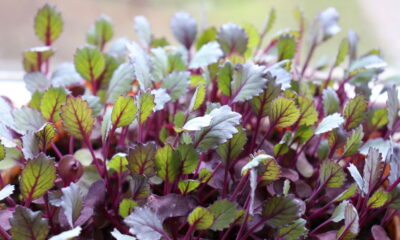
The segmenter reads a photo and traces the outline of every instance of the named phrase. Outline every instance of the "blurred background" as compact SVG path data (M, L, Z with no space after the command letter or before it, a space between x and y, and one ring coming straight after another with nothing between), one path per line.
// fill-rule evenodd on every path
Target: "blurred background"
M400 4L400 0L251 0L65 0L0 0L0 95L4 94L15 99L23 89L19 87L22 83L22 51L28 48L41 45L34 33L33 24L36 11L46 3L54 4L62 14L64 21L64 31L59 39L55 43L56 53L52 61L53 66L58 63L66 61L72 61L76 48L85 44L86 32L99 16L103 14L108 15L112 19L114 26L114 39L121 37L135 38L132 21L134 15L145 15L152 25L153 32L156 37L166 36L170 42L174 42L170 29L170 18L177 11L186 11L196 18L200 28L212 25L218 26L228 21L236 23L251 23L259 29L263 27L270 10L273 6L277 11L277 20L271 33L283 28L297 28L293 15L293 11L296 6L300 6L310 22L318 12L328 7L335 7L341 15L339 21L342 31L317 51L317 59L325 54L330 58L335 58L340 40L346 36L348 29L352 29L360 35L360 43L359 54L374 48L383 49L384 57L395 71L400 64L400 28L397 23L400 22L398 11Z

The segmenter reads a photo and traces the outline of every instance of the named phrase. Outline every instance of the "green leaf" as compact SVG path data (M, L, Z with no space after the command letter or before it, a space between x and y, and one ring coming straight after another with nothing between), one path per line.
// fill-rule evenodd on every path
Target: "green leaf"
M260 114L260 117L265 117L268 113L271 102L278 97L281 91L281 86L276 84L274 79L273 79L272 76L268 77L268 81L267 86L263 93L262 93L258 96L254 97L251 101L251 105L252 109L255 114Z
M370 119L372 125L378 129L388 124L388 113L387 109L383 108L384 109L373 109L372 112L372 117L369 118L369 121Z
M219 69L218 74L217 82L218 84L218 88L222 93L223 95L227 96L231 96L231 84L233 77L233 73L234 69L232 64L228 61L227 61L222 68Z
M171 20L171 25L172 31L175 37L180 43L186 47L186 49L190 49L190 48L194 41L196 37L197 33L197 26L196 22L193 18L192 16L185 12L177 12L173 17Z
M284 227L278 229L278 234L280 239L291 240L296 240L306 236L308 232L307 228L305 226L307 222L306 221L306 220L301 218L301 219L296 220L288 226Z
M6 150L4 144L3 146L1 139L0 141L0 161L5 159L6 155Z
M242 127L238 127L238 132L233 135L233 137L223 144L219 146L218 145L217 152L220 157L221 157L224 162L228 162L234 159L243 151L243 147L244 147L247 141L247 138L246 133Z
M127 62L122 64L114 71L109 84L107 92L107 102L110 103L114 103L117 99L118 97L122 95L126 95L131 89L131 85L133 82L135 73L133 64L129 62Z
M388 202L389 198L389 193L384 190L380 189L373 193L371 197L368 200L367 204L369 208L379 208L383 206Z
M189 81L190 73L188 72L174 72L166 76L162 83L162 88L166 88L168 92L173 100L177 100L178 99L185 94L189 85Z
M163 229L162 222L158 215L147 207L135 207L134 211L130 215L123 220L130 227L129 232L135 235L138 239L149 240L158 240L163 236L159 233L163 233Z
M349 186L348 189L343 192L338 196L336 196L338 197L334 200L338 202L341 201L342 201L351 197L355 194L356 194L357 190L357 184L353 184Z
M103 49L105 44L112 38L113 34L113 28L111 20L108 16L103 15L98 18L95 23L90 29L87 33L87 38L86 38L88 43L98 47L99 49Z
M232 102L242 102L250 99L261 94L266 86L267 79L263 77L263 73L265 69L264 67L255 64L249 63L244 63L246 64L236 66L233 72L233 79L231 84L232 94L233 97Z
M130 199L124 199L120 202L119 207L119 215L124 218L125 218L133 211L134 207L138 206L138 203Z
M162 148L159 148L155 156L155 164L157 171L158 176L165 180L167 182L171 183L176 179L179 174L179 166L180 168L179 156L178 152L173 149L170 145L166 145Z
M299 142L301 143L305 143L306 142L313 136L314 132L312 128L313 127L305 126L301 126L295 133L295 134L293 138Z
M296 52L296 40L294 36L292 35L286 34L284 34L280 36L278 42L277 41L278 57L278 61L281 61L287 59L292 59L294 56Z
M49 232L50 228L46 219L42 218L42 215L40 211L33 212L28 208L23 207L18 205L14 211L13 216L10 220L11 229L10 231L12 239L25 240L30 240L34 239L39 240L45 240Z
M56 176L56 170L53 158L49 158L41 152L38 156L28 162L22 171L20 183L21 191L22 195L25 200L34 200L40 197L53 187Z
M154 103L155 96L153 95L149 92L145 92L140 95L137 102L138 102L139 113L139 117L138 119L140 124L143 124L147 119L151 113L152 113L155 106L155 101Z
M99 79L101 79L100 84L100 86L98 86L98 89L105 91L108 89L109 83L112 76L115 71L121 64L120 65L120 60L108 54L104 54L105 63L105 67L104 70Z
M114 155L108 163L107 161L107 166L115 171L120 173L121 175L124 171L128 170L127 166L128 164L127 155L124 153L118 153Z
M178 183L178 187L181 193L182 194L186 194L191 192L195 190L200 186L200 182L196 180L188 179L187 180L183 180Z
M56 135L56 130L52 124L50 123L45 123L36 133L35 131L35 135L38 140L38 143L40 147L42 150L46 150L49 143L52 142ZM1 156L0 158L1 160Z
M198 109L203 103L205 99L206 92L205 87L203 84L199 84L196 89L191 99L189 106L189 112L191 112Z
M394 125L394 124L398 117L399 107L398 91L396 86L394 84L392 87L387 89L388 98L386 103L387 107L388 121L388 127L391 131Z
M92 115L92 109L89 107L87 102L80 97L76 97L68 96L65 104L61 108L61 117L63 121L64 126L67 132L78 139L82 139L89 138L91 134L94 124L94 119Z
M318 113L315 108L314 103L315 102L311 99L306 98L301 96L298 97L298 102L300 110L299 125L303 125L310 126L314 124L314 123L318 121Z
M66 102L67 94L63 88L50 88L50 89L46 91L43 95L40 105L40 110L45 119L51 122L55 122L61 119L60 116L60 110L62 105Z
M126 97L120 96L115 103L112 111L112 115L111 117L113 125L119 127L123 127L128 125L135 119L137 111L137 107L134 101L133 97L128 96Z
M344 60L346 56L347 56L349 52L349 48L350 46L348 41L346 38L342 40L340 44L338 53L336 58L335 65L336 66L340 65Z
M346 180L346 176L341 166L334 162L329 160L323 162L321 167L319 175L320 183L321 184L329 188L338 188L342 187Z
M339 113L335 113L325 117L319 124L317 128L315 130L315 134L320 134L328 132L339 127L344 121L343 117L341 117Z
M271 122L273 126L278 127L288 127L292 125L297 121L300 116L300 112L295 103L293 100L283 97L279 97L272 102L269 111L269 117Z
M214 220L212 225L209 229L216 231L220 231L229 227L231 223L233 223L236 218L237 212L237 204L228 200L224 199L226 200L218 200L213 203L209 208L209 210L214 217Z
M44 63L54 54L54 50L50 47L48 46L45 46L41 47L37 47L31 48L23 52L23 66L25 71L28 72L40 72L43 64Z
M322 94L325 115L329 115L338 112L340 112L340 104L338 96L333 88L329 87L326 89L324 89Z
M61 202L61 207L62 207L64 211L64 215L65 215L69 224L72 229L75 225L75 223L78 219L84 207L84 200L80 187L75 183L71 183L69 186L61 189L62 193Z
M196 230L205 230L211 227L214 221L214 217L209 210L206 209L202 207L197 207L189 214L188 218L188 222L192 227L193 225Z
M210 27L204 30L203 31L198 38L196 44L196 49L198 50L205 44L212 41L215 41L217 36L217 31L215 27Z
M83 47L77 50L74 56L74 61L75 67L77 71L82 77L82 78L92 82L96 81L100 76L105 68L105 61L104 56L99 49L88 46Z
M63 30L63 21L61 17L61 14L55 7L48 4L45 4L36 14L34 26L35 32L37 36L44 44L49 45L58 38Z
M262 37L266 35L272 28L276 20L276 12L275 8L271 8L270 12L269 13L268 21L266 23L264 27L261 35Z
M223 53L219 45L216 41L212 41L205 44L195 53L189 65L189 68L194 69L207 67L208 65L216 63L223 55Z
M345 125L345 129L350 130L355 128L363 122L366 115L367 109L368 108L367 103L365 100L364 96L356 96L356 97L352 99L346 104L344 112L345 120L346 120Z
M244 29L248 37L248 42L247 49L245 53L246 60L252 56L252 52L259 46L261 39L260 35L257 29L254 25L246 23L241 25Z
M227 23L223 25L218 29L217 38L217 40L219 43L222 49L226 55L230 55L233 53L237 53L243 56L247 49L248 40L248 36L243 28L235 24L231 23Z
M217 148L217 146L224 143L229 139L233 137L233 134L237 133L236 126L240 123L241 115L238 113L232 111L230 107L225 105L221 107L213 109L210 113L211 118L211 122L209 127L204 128L196 133L195 138L195 145L199 150L204 151Z
M198 164L199 160L199 154L195 148L190 144L180 144L176 149L179 154L179 157L181 166L181 170L183 174L191 174L196 168Z
M358 153L359 147L361 146L364 135L362 126L361 126L354 130L353 130L352 134L348 139L345 146L343 156L345 157L350 156L354 154Z
M332 214L331 218L330 218L332 221L337 223L338 222L342 221L345 217L345 209L349 201L345 200L344 200L336 207Z
M149 142L145 144L140 143L129 149L129 152L127 157L128 163L128 167L131 172L140 175L147 175L145 176L150 177L154 176L155 172L155 162L154 162L157 149L156 148L156 144L153 142Z
M278 228L286 225L291 223L292 221L297 220L300 216L300 210L299 205L296 200L289 197L283 197L275 196L266 201L263 207L263 213L264 218L268 219L267 224L274 228Z
M42 92L37 91L32 94L30 102L28 103L28 107L33 108L37 110L40 110L40 106L42 97L44 93Z
M134 21L134 27L136 35L139 40L143 46L148 47L151 45L152 39L152 33L151 26L146 17L142 16L135 16Z
M269 155L265 154L259 154L253 158L245 165L243 167L241 171L242 175L244 175L251 169L257 169L259 175L261 175L261 180L268 181L274 181L280 178L281 172L281 168L273 157Z

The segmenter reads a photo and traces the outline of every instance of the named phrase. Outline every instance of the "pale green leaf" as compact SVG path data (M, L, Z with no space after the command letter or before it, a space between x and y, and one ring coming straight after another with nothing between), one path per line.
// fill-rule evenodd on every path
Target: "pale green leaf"
M82 230L83 229L79 226L69 230L67 230L63 232L53 236L48 240L66 240L73 239L77 237L79 237L80 234Z
M152 39L152 33L151 26L146 17L142 16L136 16L134 19L134 27L136 35L139 40L143 46L148 47L150 46Z
M30 108L26 107L21 107L23 108L15 109L12 111L12 115L14 118L15 123L15 127L18 131L22 133L26 133L28 131L36 131L42 127L45 122L45 120L40 113L35 109Z
M338 53L336 58L335 65L336 66L340 65L344 60L347 55L348 55L349 51L349 43L347 39L343 39L340 44Z
M172 17L171 22L171 28L174 35L177 40L189 50L194 41L196 37L197 33L197 26L196 22L192 16L185 12L178 12Z
M211 64L216 63L223 55L223 53L219 45L216 41L212 41L205 44L195 53L188 67L193 69L206 67Z
M128 164L127 155L124 153L118 153L114 155L108 163L107 161L107 166L115 171L120 173L121 175L124 171L128 170L127 166Z
M135 207L134 211L130 215L123 220L130 227L129 230L130 232L138 237L138 239L145 240L159 240L162 236L159 232L163 233L163 228L161 219L151 209L147 207Z
M69 186L61 189L62 193L61 202L61 206L63 209L68 222L71 228L75 227L75 223L81 214L82 209L83 211L84 205L84 200L80 187L75 183L71 183Z
M218 85L218 89L222 92L223 95L227 96L231 96L231 84L233 77L233 73L234 69L232 64L228 61L219 69L218 74L217 81Z
M199 150L204 151L211 149L215 149L219 145L225 143L229 139L233 137L233 134L237 133L236 126L240 123L241 115L238 113L232 111L230 107L225 105L221 107L213 109L209 114L211 117L211 121L210 126L203 129L196 133L195 140L195 146L198 146Z
M381 164L382 156L378 149L373 147L370 147L368 153L367 157L365 160L364 168L363 173L364 185L363 189L364 193L368 193L374 189L376 185L380 180L381 176L382 168Z
M114 71L109 84L107 92L107 102L110 103L114 103L117 99L118 97L122 95L123 96L127 94L131 89L131 85L133 82L135 73L133 64L129 62L121 64L115 71Z
M204 30L203 31L199 36L196 43L196 49L198 50L205 44L209 42L214 41L216 40L217 32L216 28L214 27L210 27Z
M319 124L317 128L315 130L315 134L320 134L328 132L339 127L344 121L343 117L341 117L339 113L335 113L325 117Z
M233 79L231 83L232 94L233 98L232 102L242 102L250 99L261 94L266 86L267 79L263 77L263 73L265 69L265 67L250 63L244 63L246 64L236 66L233 72Z
M40 72L29 72L24 75L23 80L25 83L26 89L27 89L32 93L37 92L35 91L42 92L46 90L50 87L51 83L51 80L46 77L47 76Z
M229 55L233 53L237 53L241 55L243 55L247 49L248 40L248 36L243 28L235 24L231 23L226 23L219 28L217 34L217 40L219 43L222 49L226 55Z
M388 88L387 92L388 96L387 102L386 103L387 107L388 121L388 127L391 131L394 125L394 124L398 117L399 107L398 91L396 86L394 84L392 87Z
M131 61L133 61L133 62L135 73L136 78L139 83L140 89L144 91L152 87L152 79L150 63L150 58L148 54L137 44L133 42L127 44L127 47Z
M187 90L189 85L189 81L190 73L188 72L174 72L166 76L162 83L162 88L165 88L170 95L173 100L177 100L178 99L185 94Z
M277 43L278 55L278 61L284 60L287 59L292 59L294 56L296 52L296 40L294 36L292 35L284 34L282 35L281 35Z
M323 99L324 111L326 115L332 114L340 111L340 104L338 96L335 91L335 90L330 87L327 87L329 88L323 90L322 97Z
M201 117L197 117L193 118L186 122L182 128L183 130L188 131L198 131L202 129L203 128L210 126L211 120L211 115L208 115L208 114Z

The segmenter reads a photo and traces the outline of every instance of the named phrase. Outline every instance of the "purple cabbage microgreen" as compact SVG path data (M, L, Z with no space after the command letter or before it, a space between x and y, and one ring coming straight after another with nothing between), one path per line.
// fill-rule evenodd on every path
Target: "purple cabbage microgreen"
M0 236L5 239L60 239L104 237L104 238L153 240L158 239L302 239L330 237L340 239L364 238L387 239L392 236L385 229L400 208L400 163L398 134L400 125L397 85L386 84L383 91L387 91L387 105L369 101L372 89L386 65L377 49L357 57L358 36L352 31L341 41L336 54L326 72L320 64L314 64L314 54L317 48L340 32L338 11L330 7L317 15L310 32L305 31L305 17L299 9L294 12L298 24L295 29L279 31L267 41L266 37L276 21L276 10L271 10L265 27L259 32L252 24L239 25L231 23L199 30L195 18L181 11L171 18L172 33L179 45L174 47L164 38L155 38L149 21L143 16L135 17L133 23L139 44L126 38L113 39L114 31L111 19L101 15L87 33L87 44L77 49L73 59L50 70L50 62L54 54L53 45L64 29L62 16L55 7L47 4L39 10L35 19L35 33L44 46L31 48L23 52L24 81L33 98L26 106L15 108L9 99L0 97L0 199L3 205L1 213ZM303 46L305 37L311 39L311 46ZM332 76L335 69L341 69L342 75ZM350 91L348 86L355 87L357 95Z

